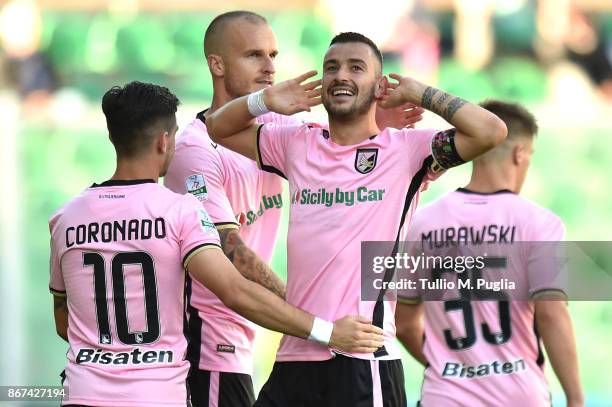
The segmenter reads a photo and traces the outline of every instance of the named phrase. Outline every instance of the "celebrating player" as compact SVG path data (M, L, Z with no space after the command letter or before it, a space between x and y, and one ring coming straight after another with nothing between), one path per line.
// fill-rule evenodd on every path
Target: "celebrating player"
M519 261L507 261L507 267L518 269L505 276L528 276L530 296L534 301L475 301L451 299L444 301L421 301L425 291L413 290L400 298L396 314L397 336L413 356L426 366L421 398L421 406L507 406L542 407L551 405L550 395L543 368L544 360L539 342L542 338L553 367L565 391L568 407L584 406L579 377L575 342L571 322L562 288L540 277L545 270ZM459 230L474 231L466 234L463 242L472 247L481 246L483 241L505 242L509 245L519 241L551 242L563 240L564 226L557 216L518 195L525 179L533 151L532 144L538 129L534 117L520 105L488 100L481 105L505 121L509 136L502 144L475 160L471 180L468 185L446 195L417 212L408 233L408 239L442 245L447 236L459 236ZM480 232L487 230L486 240ZM424 329L422 321L424 311Z
M281 298L285 298L285 286L267 264L271 259L279 225L283 203L281 178L277 174L261 171L254 161L214 143L209 138L205 125L206 117L231 100L273 85L275 76L276 38L271 28L262 16L248 11L234 11L218 15L207 28L204 41L204 51L212 79L214 92L211 108L199 113L196 117L177 138L176 154L164 179L165 186L178 193L193 193L201 202L219 231L223 251L243 276L269 289ZM251 407L255 400L251 376L253 371L253 346L255 331L253 324L225 306L214 294L196 281L190 285L189 322L191 340L187 355L193 366L189 378L192 402L197 407L228 405L235 407ZM411 104L392 109L377 109L377 120L382 126L399 127L411 126L420 119L421 108L406 110ZM281 125L301 124L297 118L270 113L257 118L258 123L275 123Z
M406 404L401 363L394 342L394 302L361 301L359 253L362 240L396 240L434 155L438 168L449 168L460 164L493 147L505 137L505 126L498 118L486 110L409 78L394 76L400 84L387 95L387 81L382 75L382 57L377 47L366 37L355 33L344 33L334 38L324 59L322 89L317 88L322 81L303 82L316 73L312 72L230 102L209 116L206 123L212 139L258 162L261 169L284 176L289 180L291 207L288 242L288 271L287 298L290 303L329 317L349 311L371 317L375 324L385 329L385 346L368 355L332 352L327 348L284 336L272 374L259 396L255 406L376 405L402 406ZM443 116L458 128L446 131L378 129L375 119L376 100L385 106L398 106L408 102L425 107ZM272 111L282 114L293 114L321 103L321 96L329 117L329 127L318 125L281 126L273 123L255 124L253 118Z
M50 220L51 242L51 265L50 288L54 295L56 327L59 335L70 343L64 384L69 387L69 400L64 400L64 405L108 406L187 406L189 401L186 379L190 364L185 359L187 344L184 334L184 303L185 269L221 299L227 306L264 327L340 347L346 351L371 352L383 344L382 331L356 317L347 317L333 324L317 318L288 304L262 287L245 279L238 273L219 248L219 237L205 210L193 196L176 194L157 184L157 179L165 174L173 155L178 99L166 89L155 85L133 82L122 88L114 87L105 94L102 103L111 140L117 152L117 169L110 181L91 186L57 212Z

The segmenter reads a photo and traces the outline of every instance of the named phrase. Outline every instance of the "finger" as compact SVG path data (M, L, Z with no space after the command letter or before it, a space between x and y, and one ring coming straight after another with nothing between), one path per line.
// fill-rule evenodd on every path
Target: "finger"
M384 331L380 328L376 326L369 324L363 324L363 323L358 327L360 331L361 331L368 334L373 334L381 337L384 336Z
M295 82L300 84L301 83L309 78L310 78L316 75L317 73L317 71L315 70L311 70L295 78L294 79Z
M315 98L311 98L306 102L308 106L313 107L321 104L322 102L322 101L321 97L313 97Z
M405 111L414 115L419 115L424 113L425 111L424 109L420 107L416 108L417 107L412 108L408 108L402 107Z
M389 76L390 77L393 79L398 81L399 82L402 78L402 76L396 73L390 73Z
M366 317L359 315L354 318L357 322L359 322L365 324L371 324L372 322L372 320Z
M399 85L399 83L392 82L388 82L388 88L392 89L396 89Z
M405 122L409 124L413 124L418 122L422 120L423 118L423 116L419 115L420 116L409 117L405 118Z
M309 91L314 89L321 85L322 81L321 79L313 81L307 83L303 85L302 86L304 90Z
M308 98L313 98L321 96L321 88L319 88L308 92L307 94Z

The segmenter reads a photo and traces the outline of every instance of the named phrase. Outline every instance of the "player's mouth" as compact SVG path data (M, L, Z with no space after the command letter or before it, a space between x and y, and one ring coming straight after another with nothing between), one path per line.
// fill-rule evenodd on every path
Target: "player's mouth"
M353 97L357 94L356 93L353 89L353 88L345 86L336 86L329 89L328 94L333 98L340 101L341 100L345 100Z
M256 80L255 82L260 85L262 85L268 87L273 85L273 80L263 79L261 80Z

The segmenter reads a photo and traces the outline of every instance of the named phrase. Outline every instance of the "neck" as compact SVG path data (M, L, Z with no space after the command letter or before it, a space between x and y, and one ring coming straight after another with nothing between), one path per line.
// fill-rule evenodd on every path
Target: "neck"
M123 158L117 160L116 170L111 180L128 180L151 179L157 182L159 177L159 171L158 166L154 160L150 158L128 159Z
M222 81L219 83L213 83L213 96L211 105L208 111L207 110L207 115L217 110L226 104L234 99L226 90L224 85Z
M357 144L374 135L378 134L380 131L376 123L375 116L375 105L372 107L368 113L346 120L341 120L335 119L329 116L329 121L330 137L334 143L345 146Z
M491 193L506 189L518 194L520 190L517 177L514 172L499 166L491 165L479 165L475 163L472 173L471 180L465 188L472 191L482 193Z

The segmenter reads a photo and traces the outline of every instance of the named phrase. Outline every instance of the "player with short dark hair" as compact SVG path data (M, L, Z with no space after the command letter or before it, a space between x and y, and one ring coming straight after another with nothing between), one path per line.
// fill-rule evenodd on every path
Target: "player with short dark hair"
M568 406L579 407L585 405L579 379L576 346L562 282L550 277L546 265L550 245L563 239L565 229L561 219L551 212L519 196L528 170L533 150L533 140L538 130L534 116L521 105L489 99L480 105L505 121L509 135L503 143L474 160L471 180L467 186L449 193L419 210L415 215L407 238L419 253L433 245L443 251L452 242L451 248L466 247L462 251L504 258L504 269L487 267L469 271L461 278L477 280L478 275L491 283L506 278L507 289L495 291L473 285L468 289L449 290L443 301L421 287L401 292L396 313L397 336L415 358L426 366L421 393L421 406L509 406L542 407L551 405L550 391L544 373L544 359L541 346L543 342L554 370L565 392ZM431 270L423 270L414 280L435 278ZM444 269L441 278L459 280L458 274Z
M228 103L208 117L206 125L213 140L258 162L261 169L288 178L292 203L289 222L287 301L330 317L350 310L371 318L374 324L385 329L385 346L368 356L333 351L285 336L281 342L273 372L259 395L256 406L406 406L402 368L398 349L394 343L394 301L361 301L360 244L367 240L396 240L414 207L419 187L434 163L436 169L454 167L490 149L505 137L506 127L495 115L475 105L409 78L392 75L398 81L389 92L388 80L382 76L381 62L370 42L351 34L344 34L337 38L353 37L346 41L333 40L324 58L322 81L303 82L317 73L311 72ZM427 108L443 116L457 128L445 131L379 128L374 117L377 103L391 108L407 102ZM311 124L288 126L254 123L253 119L269 111L285 114L307 111L322 101L328 113L329 125Z
M179 195L157 184L158 178L164 175L173 156L178 99L167 89L156 85L133 82L122 88L114 87L104 95L103 105L111 140L117 152L117 168L112 178L100 184L94 184L61 208L49 221L51 234L50 289L54 296L54 311L57 333L70 344L63 383L71 390L63 405L107 406L186 406L190 403L186 380L190 365L185 359L187 348L184 327L184 306L185 270L219 297L229 308L265 327L340 347L347 351L371 352L383 343L381 330L364 322L364 318L348 317L331 324L291 306L267 290L243 278L222 253L217 231L201 204L192 195Z
M205 124L207 117L231 100L271 86L275 78L275 62L278 52L275 35L264 17L248 11L232 11L215 17L206 31L204 42L204 53L212 77L213 95L211 107L198 113L178 137L175 157L164 179L164 184L176 193L191 193L201 202L219 231L223 251L243 276L267 288L281 297L285 297L285 285L268 266L277 238L282 208L284 204L282 178L276 174L260 170L255 162L215 143L209 138ZM208 290L196 281L190 287L189 306L191 339L188 356L193 366L189 379L192 391L192 401L196 407L206 407L226 404L235 407L250 407L255 399L252 381L255 326L225 306ZM406 112L400 109L377 109L377 120L388 126L404 127L419 120L422 109L412 109ZM270 113L257 118L257 123L275 123L281 125L300 125L302 121L294 117Z

